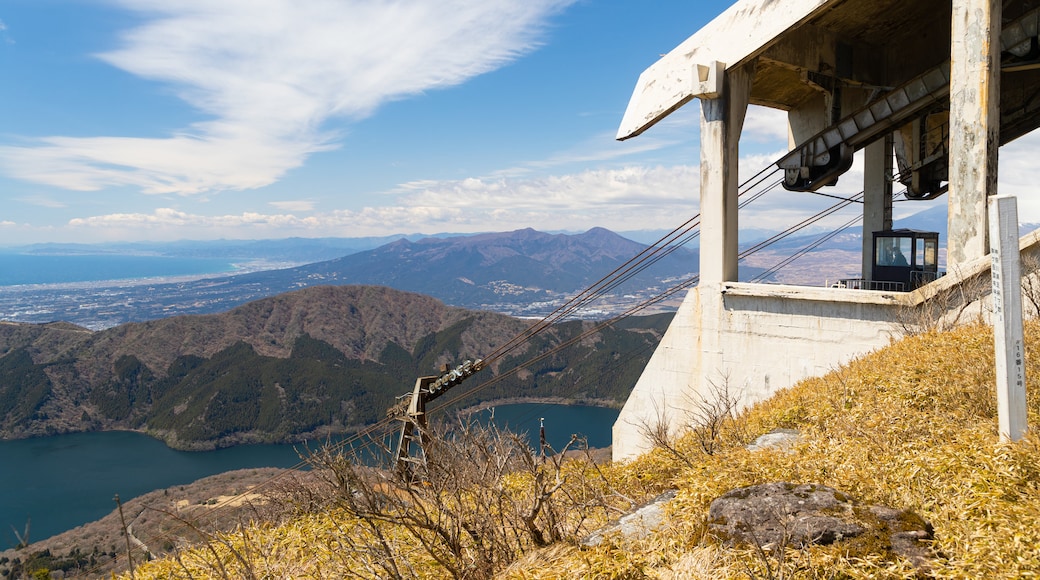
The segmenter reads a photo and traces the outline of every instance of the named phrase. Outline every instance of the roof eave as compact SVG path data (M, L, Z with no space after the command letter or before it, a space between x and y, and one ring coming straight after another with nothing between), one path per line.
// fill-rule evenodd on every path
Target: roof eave
M726 68L738 66L759 54L774 43L785 33L842 0L740 0L643 72L640 76L615 138L622 140L637 136L694 98L703 96L715 86L706 77L706 72L714 69L714 62Z

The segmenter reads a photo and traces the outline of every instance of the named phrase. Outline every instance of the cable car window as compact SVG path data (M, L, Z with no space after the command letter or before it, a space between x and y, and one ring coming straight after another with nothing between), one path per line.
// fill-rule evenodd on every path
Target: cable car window
M937 241L935 240L929 239L925 241L925 248L923 265L928 266L935 266L937 263Z
M877 248L876 263L880 266L888 266L905 267L909 265L908 256L911 256L911 238L879 238Z

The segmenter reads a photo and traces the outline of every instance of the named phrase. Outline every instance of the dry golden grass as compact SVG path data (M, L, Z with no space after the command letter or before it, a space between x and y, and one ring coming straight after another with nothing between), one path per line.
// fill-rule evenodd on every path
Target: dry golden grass
M775 481L824 484L841 490L859 501L912 510L933 524L935 530L933 575L945 578L1024 578L1040 576L1040 439L1032 434L1017 444L1002 444L997 437L991 329L978 325L910 337L818 378L805 381L746 411L721 434L721 449L709 457L691 436L676 444L685 461L663 451L652 452L634 461L602 468L613 490L639 501L671 486L679 490L666 527L640 541L613 538L594 548L578 547L577 538L528 554L501 573L500 577L533 580L553 578L913 578L918 573L907 561L845 546L816 547L767 556L751 548L723 549L705 533L707 508L711 500L736 487ZM181 553L180 557L142 565L135 574L138 579L204 577L310 578L377 577L367 563L336 550L343 537L361 529L342 514L334 512L300 517L278 525L257 525ZM1026 323L1030 425L1040 420L1040 325ZM781 427L798 429L804 438L788 452L744 450L746 439ZM446 576L416 545L410 571L420 578Z

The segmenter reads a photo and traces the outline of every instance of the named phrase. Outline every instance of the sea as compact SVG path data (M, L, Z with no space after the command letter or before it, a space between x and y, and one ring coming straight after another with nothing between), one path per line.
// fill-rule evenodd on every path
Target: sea
M136 432L98 432L73 434L0 442L0 549L12 548L17 542L15 530L22 534L28 522L31 541L38 541L106 516L116 508L113 497L117 494L124 501L151 491L189 483L207 476L238 469L268 467L306 469L300 454L324 441L292 445L245 445L205 452L174 451L160 441ZM610 446L612 426L619 412L608 408L527 403L506 405L480 412L474 417L478 420L492 420L497 426L525 434L532 449L539 448L539 423L544 423L547 443L554 449L563 450L574 434L586 438L591 448Z
M75 254L67 255L8 253L0 252L0 287L6 286L67 283L191 276L200 276L235 272L236 266L231 260L220 258L200 258L147 255L101 254Z

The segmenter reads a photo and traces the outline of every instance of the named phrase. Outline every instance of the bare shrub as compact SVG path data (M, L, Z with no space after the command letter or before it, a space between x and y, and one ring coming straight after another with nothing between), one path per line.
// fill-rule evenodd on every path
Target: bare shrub
M985 274L977 274L965 278L958 284L939 290L920 304L901 307L897 319L905 335L911 336L934 331L945 332L967 321L966 314L971 305L980 301L990 289L990 280Z
M1022 276L1021 287L1022 295L1024 299L1028 304L1030 308L1024 314L1032 316L1040 316L1040 254L1032 252L1025 252L1021 254L1021 272Z
M651 446L665 451L688 466L694 466L691 458L677 448L678 441L685 432L684 425L673 426L671 416L665 404L659 405L657 400L651 400L654 407L654 416L643 418L637 427L639 433Z
M329 491L330 508L339 508L358 523L342 536L340 550L369 568L374 577L415 578L416 551L421 552L421 560L431 560L454 578L490 578L526 552L591 531L588 526L601 523L621 496L609 493L610 486L593 464L564 460L564 452L582 442L574 437L566 448L543 459L518 435L467 420L451 426L437 425L423 433L423 454L408 474L367 467L329 446L310 455L309 461Z
M694 436L702 451L708 455L713 455L724 446L723 434L727 427L732 428L735 435L740 431L737 419L742 396L741 392L731 389L728 375L723 375L718 382L707 378L707 392L693 400L689 412L689 419Z
M685 415L681 424L673 425L668 409L654 402L656 417L644 420L638 427L641 435L655 447L666 451L690 467L694 465L694 458L680 448L679 443L688 434L692 435L700 451L708 455L714 455L727 444L725 434L730 433L736 440L744 437L737 411L740 407L742 393L731 388L728 376L723 376L717 381L706 379L706 393L687 393Z

